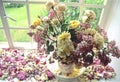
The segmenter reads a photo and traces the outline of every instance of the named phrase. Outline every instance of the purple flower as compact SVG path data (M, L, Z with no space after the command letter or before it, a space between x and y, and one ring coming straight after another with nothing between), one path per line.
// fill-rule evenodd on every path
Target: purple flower
M97 59L97 58L93 60L93 64L97 64L98 66L101 62L100 61L100 59Z
M0 64L0 68L3 70L7 68L7 65L3 63L4 64Z
M6 62L10 62L11 58L12 57L6 57L5 61L6 59Z
M104 72L103 75L104 78L106 79L111 78L111 76L108 72Z
M20 80L25 80L27 77L27 73L23 71L19 71L17 75L17 78Z
M114 69L110 66L107 65L105 68L106 71L109 72L114 72Z
M52 73L48 70L46 73L49 79L52 79L54 77Z
M15 63L16 62L14 57L11 57L10 60L11 63Z
M89 28L90 28L90 24L88 23L81 23L80 25L83 30Z
M3 75L2 71L0 69L0 77L4 76Z
M18 61L23 60L23 57L21 56L17 56L16 60Z
M24 60L22 60L21 63L22 65L26 65L28 63Z

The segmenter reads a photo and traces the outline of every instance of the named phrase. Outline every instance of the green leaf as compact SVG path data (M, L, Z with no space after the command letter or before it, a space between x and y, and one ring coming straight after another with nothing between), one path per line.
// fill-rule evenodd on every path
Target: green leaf
M53 32L53 28L51 24L50 23L49 28L50 32Z
M67 30L68 26L68 24L64 24L62 25L61 26L61 32L63 32Z

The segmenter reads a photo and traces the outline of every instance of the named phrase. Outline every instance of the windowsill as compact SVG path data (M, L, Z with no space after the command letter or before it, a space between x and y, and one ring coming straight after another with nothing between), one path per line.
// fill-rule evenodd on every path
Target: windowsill
M14 42L14 48L19 49L37 49L37 43L36 42L30 43L32 42ZM9 46L7 42L0 42L0 48L9 48Z

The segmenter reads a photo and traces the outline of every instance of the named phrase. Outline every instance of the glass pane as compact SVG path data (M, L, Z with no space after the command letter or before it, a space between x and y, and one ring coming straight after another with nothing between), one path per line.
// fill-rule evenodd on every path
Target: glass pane
M95 12L96 16L95 20L92 22L91 21L92 26L96 28L98 24L101 14L102 9L100 8L85 8L84 11L87 10L93 10Z
M0 42L6 42L7 41L4 30L2 29L0 29Z
M39 16L42 16L40 17L45 16L47 15L47 11L44 4L30 4L30 11L31 23Z
M49 0L28 0L31 1L40 1L45 2Z
M67 8L65 12L65 15L66 19L70 21L71 20L78 20L80 12L78 11L80 11L79 8L80 7L67 6Z
M0 29L3 25L2 24L1 17L0 20Z
M11 3L4 3L5 10L7 15L9 18L8 17L8 22L10 27L15 26L13 27L17 26L20 27L24 27L28 26L27 23L27 19L26 8L25 4L21 4Z
M85 3L88 4L104 4L104 1L106 0L91 0L93 1L89 0L85 0Z
M15 30L11 29L13 30L10 30L12 39L14 42L29 42L30 41L30 37L27 35L28 30L17 30L19 29Z
M61 2L79 2L79 0L58 0Z

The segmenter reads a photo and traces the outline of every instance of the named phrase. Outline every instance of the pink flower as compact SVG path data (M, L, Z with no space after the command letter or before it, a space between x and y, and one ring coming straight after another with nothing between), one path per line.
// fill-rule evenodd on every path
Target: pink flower
M53 19L55 17L56 13L54 10L50 10L48 17L51 19Z
M11 58L12 57L6 57L6 62L10 62Z
M95 64L100 65L101 61L100 63L100 59L94 59L93 64Z
M107 72L114 72L114 69L110 66L106 66L105 69Z
M1 78L3 74L1 70L0 71L0 76Z
M19 71L17 75L17 78L20 80L25 80L27 77L27 73L23 71Z
M23 60L23 57L21 56L17 56L16 60L18 61Z
M26 65L28 63L24 60L21 61L22 65Z
M97 65L96 67L95 65L95 71L100 72L98 73L103 73L104 69L105 68L101 65Z
M49 79L52 79L54 77L52 73L48 70L46 73Z
M3 70L7 68L7 65L5 63L1 63L3 64L0 64L0 68Z
M106 79L111 78L111 76L108 72L104 72L103 77Z
M11 57L10 61L11 63L15 63L16 62L14 57Z

